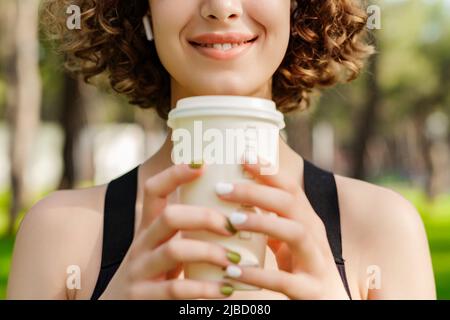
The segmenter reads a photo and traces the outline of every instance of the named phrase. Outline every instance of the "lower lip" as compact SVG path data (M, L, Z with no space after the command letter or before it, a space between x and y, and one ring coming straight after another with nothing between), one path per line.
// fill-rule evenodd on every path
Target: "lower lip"
M219 49L198 46L188 43L201 54L207 57L218 60L228 60L233 59L239 56L249 49L252 46L256 43L257 39L256 40L237 46L226 51Z

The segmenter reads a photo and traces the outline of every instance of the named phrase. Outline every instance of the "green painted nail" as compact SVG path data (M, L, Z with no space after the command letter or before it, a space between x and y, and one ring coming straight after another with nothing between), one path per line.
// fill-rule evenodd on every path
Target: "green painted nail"
M230 284L226 284L221 287L220 292L224 295L229 296L233 293L234 289Z
M235 229L228 217L226 219L227 221L226 228L230 233L235 234L236 234L238 230Z
M238 264L240 262L241 258L240 254L236 252L232 251L228 251L226 256L229 261L235 264Z
M198 169L202 167L203 163L201 160L199 161L193 161L189 164L190 168L194 169Z

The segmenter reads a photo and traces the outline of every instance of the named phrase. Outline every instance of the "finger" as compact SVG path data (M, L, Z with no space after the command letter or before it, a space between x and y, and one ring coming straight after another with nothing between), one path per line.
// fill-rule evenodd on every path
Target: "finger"
M283 293L291 299L314 299L319 296L318 291L319 288L316 281L313 277L305 273L298 273L294 274L284 271L273 269L265 269L247 266L245 267L239 267L240 271L240 275L236 277L238 273L234 271L234 277L227 276L226 278L235 279L241 282L261 288Z
M257 181L261 183L272 187L281 189L288 192L301 201L299 202L304 204L304 209L309 212L314 211L304 191L298 182L299 178L293 176L288 173L284 173L280 170L277 174L269 175L262 174L265 161L259 154L256 158L257 161L252 161L245 157L242 164L245 171L247 171Z
M186 164L177 164L179 165L174 165L156 174L147 180L144 185L144 197L142 213L143 212L142 220L140 225L143 227L147 226L163 209L167 203L167 197L172 193L181 185L192 181L202 175L204 169L203 166L195 169Z
M129 290L128 295L130 299L142 300L153 299L171 300L172 299L219 299L230 296L233 291L233 287L225 282L199 281L187 279L175 280L156 282L142 282L135 285Z
M148 251L136 258L130 270L130 275L132 280L146 280L158 277L165 273L174 269L181 263L202 262L213 264L221 268L233 263L227 258L230 257L237 263L241 258L235 253L231 256L229 251L225 248L217 244L197 240L180 238L182 239L173 239L160 246L152 251Z
M174 165L156 174L146 181L145 186L147 190L145 191L150 191L148 197L160 197L164 198L171 193L176 190L179 185L189 182L196 178L200 176L204 169L203 166L196 168L192 168L187 164L177 164L179 165Z
M300 214L302 213L310 212L300 201L291 194L283 190L265 185L254 183L227 183L228 187L227 193L221 191L223 184L216 185L216 192L221 199L229 201L248 205L255 206L270 212L273 212L281 216L291 219L300 221L307 223L305 220L306 214ZM307 214L311 217L311 213Z
M240 212L231 213L230 220L233 226L237 230L244 230L264 234L281 241L287 244L296 257L297 265L294 267L308 272L312 272L319 269L322 264L322 260L319 248L315 240L310 233L301 223L288 219L276 216L266 215L247 214Z
M207 230L223 236L229 236L234 234L228 230L228 222L224 214L212 208L186 205L180 204L166 206L163 213L159 215L156 219L136 240L134 247L137 252L144 250L152 249L171 238L180 230Z
M298 182L291 176L285 176L280 170L275 174L269 175L263 174L264 163L267 163L261 156L257 155L255 161L244 156L242 165L245 171L246 171L257 180L262 183L272 187L278 188L286 191L295 195L301 191L301 188Z

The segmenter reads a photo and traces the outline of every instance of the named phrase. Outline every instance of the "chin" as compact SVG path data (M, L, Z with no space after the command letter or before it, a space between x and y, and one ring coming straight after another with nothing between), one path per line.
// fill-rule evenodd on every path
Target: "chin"
M215 90L211 89L211 90L206 89L204 90L200 93L197 95L223 95L242 96L249 96L251 95L250 91L246 91L235 89L231 89L223 88L220 90Z
M194 92L199 92L199 95L235 95L246 96L250 95L257 90L248 84L250 83L241 80L239 81L234 81L234 79L227 79L223 78L221 79L215 79L206 83L201 84L198 88L198 90L194 90Z

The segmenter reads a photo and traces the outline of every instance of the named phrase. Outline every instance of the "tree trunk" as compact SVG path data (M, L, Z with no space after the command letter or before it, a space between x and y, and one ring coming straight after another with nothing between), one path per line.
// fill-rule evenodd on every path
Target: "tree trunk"
M431 185L432 178L434 169L432 160L431 155L431 144L424 133L425 131L425 115L421 113L417 113L419 114L415 114L415 123L417 130L419 139L418 140L419 146L425 167L426 171L424 185L425 183L425 191L428 198L430 199L433 197Z
M77 180L77 171L75 163L75 151L81 131L86 123L86 117L82 95L80 89L80 82L64 72L64 86L62 94L62 100L60 122L62 128L64 132L63 161L63 171L59 187L59 189L70 189L75 187Z
M27 165L39 122L39 118L41 98L41 81L39 71L38 11L39 1L32 0L11 1L11 11L14 12L15 22L11 25L15 25L12 31L14 35L7 74L8 90L12 90L7 96L7 102L11 136L10 150L11 170L12 201L10 207L10 218L8 231L11 235L14 231L15 221L19 212L23 207L26 198L25 177Z
M366 94L367 100L356 121L356 130L354 134L355 139L353 143L352 151L353 155L352 164L352 176L358 179L364 179L366 175L365 157L368 143L376 127L377 117L377 109L379 109L381 98L381 90L378 81L378 74L379 54L373 55L369 65L369 70L366 85Z

